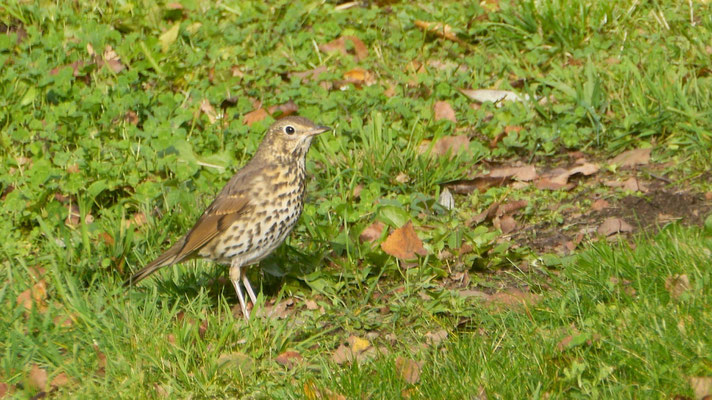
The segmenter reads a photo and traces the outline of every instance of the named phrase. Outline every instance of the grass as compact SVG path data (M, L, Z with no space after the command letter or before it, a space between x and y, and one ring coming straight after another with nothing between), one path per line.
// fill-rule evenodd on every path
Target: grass
M595 244L574 257L541 256L512 243L489 226L469 227L464 223L496 201L528 198L523 220L562 219L545 206L576 194L495 187L486 192L457 197L452 212L437 204L442 183L470 175L488 161L545 162L574 150L606 157L628 148L653 146L655 162L672 161L666 170L676 186L711 192L706 175L712 155L712 60L712 13L707 2L512 2L376 3L339 11L332 2L233 2L182 1L180 9L165 2L28 2L12 0L0 6L0 128L1 262L0 379L18 399L48 391L53 397L150 397L349 398L462 398L484 390L490 398L555 397L654 398L691 395L689 376L710 376L709 230L673 227L638 239L636 246ZM248 127L243 118L261 102L265 108L292 100L302 114L337 130L318 139L308 156L309 196L300 224L285 245L251 277L264 288L259 307L287 316L254 318L249 325L233 317L234 294L220 279L225 269L196 261L165 271L139 288L125 293L119 282L154 257L191 224L225 181L252 155L271 116ZM428 252L415 266L401 263L358 236L376 220L393 230L412 220ZM549 99L541 102L473 105L461 88L497 88ZM513 287L528 287L543 298L506 308L462 294L462 289L496 292ZM334 363L334 350L352 334L384 352L360 363ZM472 139L466 149L451 158L419 154L422 142L463 133ZM369 48L367 57L357 61L351 43L346 54L322 51L318 47L342 36L357 36ZM451 41L415 27L415 20L448 23L459 41ZM397 357L424 362L416 384L406 383ZM673 300L665 280L680 273L688 276L691 288ZM433 103L446 100L456 112L457 123L434 119ZM291 349L305 359L290 369L275 362L275 357ZM344 81L355 68L367 69L374 83ZM69 378L65 383L37 384L41 371ZM326 67L316 79L299 79L294 73ZM471 283L454 287L448 279L468 273ZM428 334L448 332L444 342L428 345ZM444 249L457 257L438 259ZM529 272L514 272L526 261ZM487 144L507 131L494 147Z

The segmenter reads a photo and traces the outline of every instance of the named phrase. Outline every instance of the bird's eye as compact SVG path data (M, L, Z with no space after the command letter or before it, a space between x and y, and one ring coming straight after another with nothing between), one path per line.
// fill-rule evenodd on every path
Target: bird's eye
M295 128L292 126L286 126L284 129L285 132L289 135L291 135L295 133Z

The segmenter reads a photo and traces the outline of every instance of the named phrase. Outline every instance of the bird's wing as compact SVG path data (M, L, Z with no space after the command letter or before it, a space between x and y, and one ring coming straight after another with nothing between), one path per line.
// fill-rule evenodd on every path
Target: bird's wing
M176 255L174 263L176 263L191 255L228 228L242 215L250 208L248 198L243 194L234 194L232 195L221 195L216 198L203 214L186 236L182 247Z

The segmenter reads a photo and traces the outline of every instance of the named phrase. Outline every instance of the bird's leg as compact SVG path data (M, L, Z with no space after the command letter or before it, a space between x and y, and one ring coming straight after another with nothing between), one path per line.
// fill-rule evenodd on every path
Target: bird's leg
M241 307L244 318L249 321L249 313L247 309L245 299L242 290L240 286L240 278L242 274L241 267L239 264L233 262L231 265L229 275L232 282L235 288Z
M257 299L255 294L248 279L246 269L242 271L242 281L249 296L253 304L253 306L256 305Z

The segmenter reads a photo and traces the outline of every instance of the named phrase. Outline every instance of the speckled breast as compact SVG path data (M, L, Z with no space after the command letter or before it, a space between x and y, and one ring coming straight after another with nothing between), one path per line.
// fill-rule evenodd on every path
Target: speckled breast
M223 264L231 264L234 260L241 265L247 265L255 263L264 258L274 250L284 241L298 221L303 208L303 200L305 189L305 170L297 165L277 169L272 173L265 173L265 178L261 184L255 186L251 197L248 214L234 223L222 234L214 239L211 244L212 249L205 256Z

